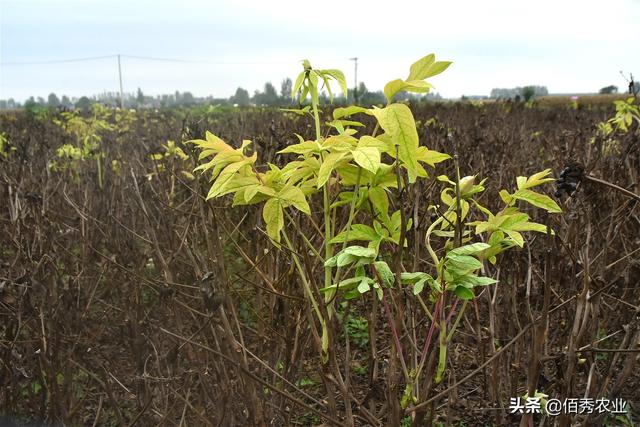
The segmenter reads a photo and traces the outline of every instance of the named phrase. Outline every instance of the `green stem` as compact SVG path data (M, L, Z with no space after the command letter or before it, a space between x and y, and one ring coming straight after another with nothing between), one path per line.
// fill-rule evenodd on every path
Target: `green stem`
M442 380L446 365L447 351L447 341L446 324L446 320L444 316L444 308L441 311L440 325L439 338L439 360L435 380L435 384L439 384Z
M313 294L309 281L307 277L304 269L298 258L291 242L285 229L283 229L283 235L287 246L292 256L295 265L303 284L304 289L307 295L318 318L321 322L323 326L323 332L325 328L325 322L321 312Z
M463 300L463 304L457 315L455 320L447 336L447 342L450 342L457 327L461 319L466 307L468 302L467 300Z
M328 182L323 185L323 208L325 231L325 260L331 258L333 255L333 250L330 241L332 237L330 210L330 204L328 187L329 183ZM322 140L318 105L314 96L312 96L312 107L315 125L316 140L321 144ZM329 287L331 284L331 267L325 267L325 287ZM318 88L312 88L311 91L312 92ZM307 80L309 84L312 85L311 81Z
M330 242L332 238L332 230L330 206L329 191L329 181L323 185L323 211L325 230L325 261L333 256L333 248ZM307 81L310 88L312 103L312 107L315 125L316 140L321 144L322 140L317 98L317 89L307 73ZM328 354L329 338L327 325L327 321L318 313L320 319L322 324L322 357L324 362L328 362ZM331 286L332 275L331 267L325 265L324 270L324 287ZM332 304L328 304L326 308L329 319L333 316ZM331 301L331 297L328 292L325 296L325 302ZM314 72L311 69L308 73Z
M342 251L346 248L348 241L349 234L353 219L355 215L355 207L359 194L359 190L362 168L358 166L358 172L356 184L354 191L353 197L350 205L350 209L348 221L345 230L345 241L343 242ZM339 283L340 278L341 267L337 267L336 272L334 278L334 283Z
M430 237L435 227L439 225L443 220L444 216L441 216L432 223L429 227L426 233L425 240L425 245L436 267L438 278L440 275L440 261L435 252L432 248L430 242Z
M300 226L289 213L287 210L284 210L285 216L286 214L288 220L296 229L296 230L302 238L305 243L311 252L324 264L324 260L320 254L309 240L304 232L301 230Z

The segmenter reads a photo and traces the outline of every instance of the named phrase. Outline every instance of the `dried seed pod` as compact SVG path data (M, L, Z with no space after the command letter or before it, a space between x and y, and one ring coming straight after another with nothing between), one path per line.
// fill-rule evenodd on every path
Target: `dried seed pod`
M571 196L582 180L584 176L584 167L575 162L570 162L562 171L559 177L556 181L556 191L554 195L559 198L565 194Z
M200 287L203 297L204 304L207 310L212 313L218 309L223 300L223 291L216 279L216 273L212 271L208 271L200 280Z

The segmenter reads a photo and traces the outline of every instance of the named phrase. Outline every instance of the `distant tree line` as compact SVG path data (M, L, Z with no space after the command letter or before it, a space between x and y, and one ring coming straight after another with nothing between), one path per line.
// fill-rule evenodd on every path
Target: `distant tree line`
M529 85L529 86L510 88L495 88L491 90L490 97L496 99L514 99L518 98L527 101L538 96L545 96L549 94L547 87L543 86Z
M196 97L190 92L178 92L153 96L145 95L141 88L137 89L136 93L123 93L123 103L125 108L157 108L188 107L198 105L220 105L244 107L249 106L259 106L286 107L297 106L297 101L291 98L291 93L293 82L289 77L281 81L279 92L271 82L265 83L262 91L256 90L251 96L245 88L238 87L233 95L228 98L202 97ZM87 109L95 102L114 107L120 106L120 94L116 92L106 92L90 97L71 98L65 95L58 97L55 93L51 93L46 100L41 97L30 97L21 104L12 98L5 100L0 100L0 109L14 109L23 108L27 109L48 108ZM386 102L383 91L370 91L362 81L357 88L358 104L364 106L380 105ZM440 94L411 94L403 92L397 95L395 99L400 101L433 100L442 100ZM350 90L346 99L343 95L335 96L333 104L340 105L355 102L355 90ZM326 103L330 101L327 93L323 91L319 95L322 103Z

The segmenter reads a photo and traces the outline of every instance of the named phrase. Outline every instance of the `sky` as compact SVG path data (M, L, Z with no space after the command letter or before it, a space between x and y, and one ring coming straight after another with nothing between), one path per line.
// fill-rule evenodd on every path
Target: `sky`
M51 92L72 97L119 91L117 55L120 54L124 92L135 92L139 86L146 95L189 91L198 96L229 97L240 86L252 93L270 80L278 90L284 77L294 78L302 68L301 60L308 59L315 68L337 68L343 70L351 88L354 83L354 57L358 57L358 78L371 90L379 90L390 80L407 77L410 64L431 52L440 60L454 61L448 70L430 81L441 95L449 99L463 95L489 95L491 89L543 84L552 93L590 93L612 84L625 91L627 84L619 71L640 77L640 0L519 0L363 1L237 0L233 1L203 0L0 0L0 99L47 96ZM28 64L23 63L100 57L106 58L75 62ZM130 56L174 59L184 62L141 59Z

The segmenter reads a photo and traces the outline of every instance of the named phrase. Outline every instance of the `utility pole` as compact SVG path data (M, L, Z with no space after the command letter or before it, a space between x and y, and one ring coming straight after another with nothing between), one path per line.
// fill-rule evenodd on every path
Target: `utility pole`
M355 67L354 74L355 78L353 79L355 80L354 93L355 102L357 105L358 101L358 81L357 77L358 65L358 59L359 58L355 57L349 59L354 61L354 69Z
M120 108L124 110L123 91L122 77L121 64L121 55L119 54L117 55L118 63L119 80L120 96Z

